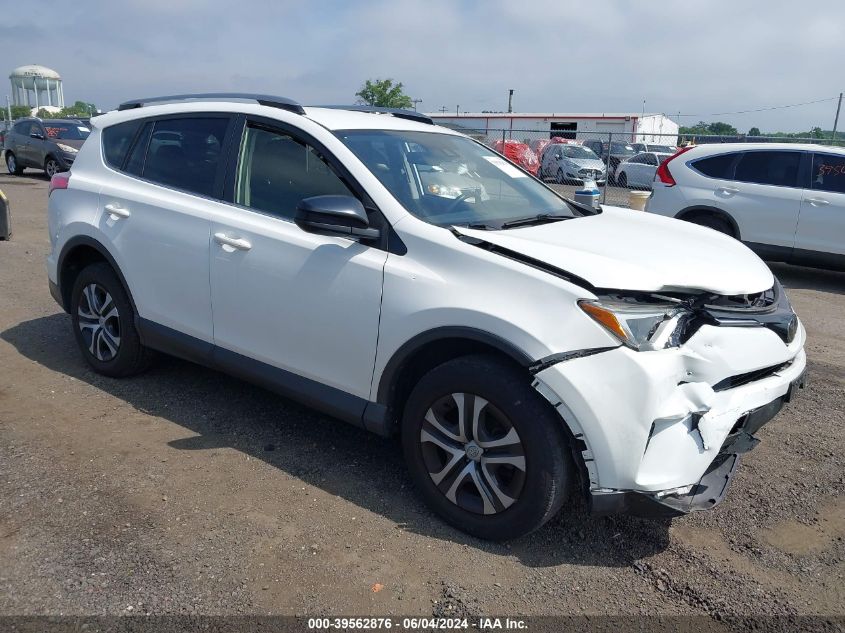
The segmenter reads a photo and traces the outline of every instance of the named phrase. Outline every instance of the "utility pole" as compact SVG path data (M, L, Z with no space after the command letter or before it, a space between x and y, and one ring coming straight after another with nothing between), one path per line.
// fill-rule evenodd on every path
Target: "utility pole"
M420 99L412 99L412 101L414 105L414 111L417 111L417 104L422 102L424 100Z
M8 94L6 97L7 106L8 126L11 126L12 118L11 113L10 100Z
M442 106L440 110L441 112L441 113L445 114L446 110L447 112L447 108L446 106Z
M835 143L839 116L841 108L842 102L843 94L844 93L840 92L838 102L833 129L832 139Z
M456 107L456 116L460 115L459 114L459 110L460 106L458 104Z
M513 112L512 103L514 91L514 89L509 89L508 106L508 113L512 113Z

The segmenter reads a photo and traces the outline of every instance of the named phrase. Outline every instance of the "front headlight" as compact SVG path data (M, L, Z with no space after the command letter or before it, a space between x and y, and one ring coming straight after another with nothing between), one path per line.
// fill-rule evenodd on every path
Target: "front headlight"
M79 150L71 146L59 143L57 143L57 147L62 151L66 153L76 154Z
M589 316L628 347L638 351L647 351L679 346L683 320L691 314L685 307L675 303L638 303L612 299L602 299L597 301L585 300L579 301L579 307Z

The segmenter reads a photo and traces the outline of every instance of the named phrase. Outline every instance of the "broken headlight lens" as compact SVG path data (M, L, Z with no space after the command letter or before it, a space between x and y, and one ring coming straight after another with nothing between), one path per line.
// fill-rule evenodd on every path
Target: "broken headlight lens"
M679 346L681 326L685 316L689 314L685 308L675 303L648 303L611 299L603 299L595 301L585 300L579 301L580 308L589 316L628 347L638 351L647 351Z

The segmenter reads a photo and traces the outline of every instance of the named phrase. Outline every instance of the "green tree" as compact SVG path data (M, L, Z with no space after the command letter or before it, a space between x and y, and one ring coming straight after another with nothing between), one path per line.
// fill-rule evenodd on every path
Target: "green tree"
M748 132L748 136L761 136L761 132L759 128L755 127L751 127Z
M26 117L30 116L31 108L27 106L13 105L11 108L11 115L13 119L17 119Z
M412 107L413 103L410 97L403 92L403 85L401 82L394 84L392 79L376 79L373 81L367 80L360 90L355 95L366 104L372 106L408 109Z
M721 122L713 122L708 125L709 134L724 136L734 136L738 134L738 130L733 126L729 124Z

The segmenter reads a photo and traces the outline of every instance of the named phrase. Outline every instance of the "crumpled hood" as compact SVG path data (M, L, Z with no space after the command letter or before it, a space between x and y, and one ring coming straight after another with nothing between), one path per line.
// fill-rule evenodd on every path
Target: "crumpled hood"
M724 295L737 295L761 292L772 287L775 277L760 258L740 242L714 230L671 218L625 209L603 206L600 214L546 224L500 231L482 230L454 227L458 232L540 261L581 278L598 288L640 291L703 291Z

